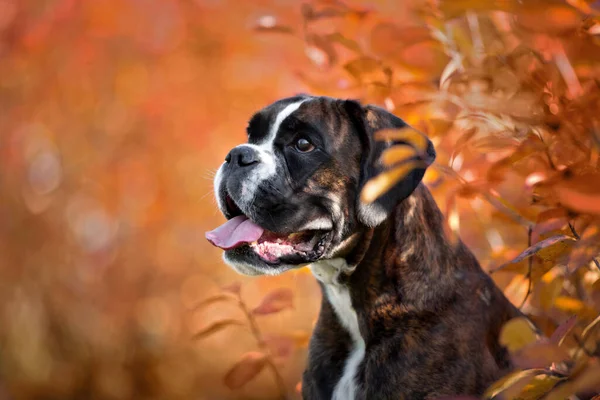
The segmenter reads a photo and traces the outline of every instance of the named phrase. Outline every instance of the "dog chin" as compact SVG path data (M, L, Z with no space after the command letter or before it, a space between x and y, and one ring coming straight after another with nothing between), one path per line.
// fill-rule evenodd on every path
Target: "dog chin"
M262 261L263 260L243 261L238 255L232 255L232 251L231 250L223 252L223 261L239 274L250 276L270 275L273 276L278 275L287 271L301 268L310 264L311 263L307 263L294 265L286 264L270 265Z

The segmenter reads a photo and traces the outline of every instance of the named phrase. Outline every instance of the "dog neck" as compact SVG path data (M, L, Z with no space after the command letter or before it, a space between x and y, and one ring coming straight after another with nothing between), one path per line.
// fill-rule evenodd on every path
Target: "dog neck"
M444 308L460 291L469 290L481 291L490 287L491 281L481 269L477 260L459 239L452 244L442 228L445 224L444 218L427 188L421 184L410 196L400 203L390 217L375 229L364 229L356 245L345 257L322 261L311 266L314 275L324 286L324 294L330 293L332 287L343 288L349 292L352 307L364 323L378 319L379 313L435 312Z

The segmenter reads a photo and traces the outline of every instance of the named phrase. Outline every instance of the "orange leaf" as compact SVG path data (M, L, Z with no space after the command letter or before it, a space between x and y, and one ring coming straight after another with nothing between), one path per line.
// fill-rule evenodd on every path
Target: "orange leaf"
M526 8L517 15L517 22L527 29L536 32L547 34L563 34L574 30L582 24L582 15L574 8L563 5L535 7L531 6Z
M600 182L600 174L596 173L590 173L561 181L554 185L553 189L559 201L565 206L576 211L600 215L600 184L592 184L595 182Z
M566 296L559 296L555 301L555 306L556 308L565 312L572 313L576 314L585 318L595 317L597 314L594 309L590 307L580 300L578 299Z
M267 358L265 354L258 352L248 352L242 356L241 360L236 363L227 373L224 379L225 385L231 389L236 389L243 386L258 375L264 368L267 364Z
M359 44L355 41L346 37L338 32L336 32L331 34L327 35L327 39L331 41L339 44L350 50L351 50L357 53L362 53Z
M377 25L372 29L369 42L371 51L376 55L386 57L394 54L402 47L431 39L431 32L425 27L413 27L401 28L391 23L382 23Z
M222 287L222 289L223 291L235 294L240 294L241 288L241 283L239 282L234 282L230 284Z
M358 81L362 81L363 75L371 73L375 71L380 67L380 63L376 60L372 58L368 57L360 57L349 62L344 65L343 68Z
M229 293L221 293L209 297L201 301L193 307L196 310L202 307L204 307L217 302L224 301L237 300L237 298L233 295Z
M422 162L411 161L413 162L408 162L388 171L382 173L367 182L364 187L361 193L361 200L366 203L371 203L377 199L381 195L388 191L394 185L405 177L416 168L424 166Z
M217 332L228 326L242 326L245 324L239 320L231 319L225 319L213 323L202 329L194 334L192 338L196 340L205 338L205 337Z
M324 37L316 34L312 34L307 37L306 41L308 45L306 51L307 56L318 66L329 66L334 64L337 60L337 54L335 49L331 42Z
M387 166L391 166L395 164L398 164L413 158L417 157L417 151L413 147L407 146L393 146L384 151L381 157L382 163Z
M290 27L281 25L278 24L276 19L272 16L267 15L259 18L256 25L255 24L254 30L258 32L272 33L276 33L293 34L294 30Z
M382 141L399 141L404 142L414 147L422 153L426 153L428 145L428 138L420 132L410 127L398 129L386 129L375 132L375 139Z
M253 314L258 315L266 315L276 313L281 311L287 308L293 308L293 293L291 289L287 288L279 288L269 293L264 297L262 301L252 312Z

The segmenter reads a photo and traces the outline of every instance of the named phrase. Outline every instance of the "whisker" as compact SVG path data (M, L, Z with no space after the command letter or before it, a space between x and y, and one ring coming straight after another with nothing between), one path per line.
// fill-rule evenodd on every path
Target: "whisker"
M217 173L219 168L214 169L212 168L210 169L205 170L202 176L205 179L209 180L213 180Z

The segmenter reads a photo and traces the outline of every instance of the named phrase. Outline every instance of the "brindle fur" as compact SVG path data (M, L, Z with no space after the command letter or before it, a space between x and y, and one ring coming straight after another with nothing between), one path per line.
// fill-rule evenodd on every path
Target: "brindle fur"
M503 295L462 242L452 245L444 233L442 215L427 188L421 184L410 197L398 205L390 219L373 230L364 229L362 236L372 235L365 252L353 273L347 276L345 284L349 287L353 306L358 315L361 334L366 342L366 356L357 374L361 386L356 399L429 399L452 394L480 394L511 367L506 350L498 344L499 331L505 321L520 314ZM311 341L308 365L303 381L303 398L308 399L330 399L351 345L350 337L337 321L327 297L323 296L320 316Z
M376 210L384 210L379 214L373 214L357 199L366 181L383 170L380 157L385 148L395 144L374 141L374 132L380 129L407 127L402 120L379 108L327 97L298 96L279 101L263 109L252 118L248 126L249 143L258 143L263 139L279 112L288 105L301 99L311 99L281 123L278 134L279 156L285 159L286 169L277 177L261 185L251 208L243 210L265 229L289 233L294 232L310 218L326 215L332 217L333 229L327 233L328 247L325 258L344 258L350 267L337 281L348 287L353 307L357 314L360 333L366 345L365 354L356 374L356 400L426 399L455 394L478 395L511 367L507 353L498 343L499 332L504 322L521 314L503 295L462 242L452 243L445 234L443 216L426 187L419 183L426 169L418 167L376 201ZM353 346L348 332L340 323L324 290L321 312L311 340L308 362L303 381L303 397L309 400L330 400ZM299 132L307 132L322 150L303 156L290 152L284 145ZM235 189L252 172L251 168L234 168L230 166L225 171L221 189L223 199L226 186ZM250 252L230 250L230 259L272 268ZM288 263L305 264L316 261L312 254L301 259L282 260ZM436 155L430 142L426 154L431 162Z

